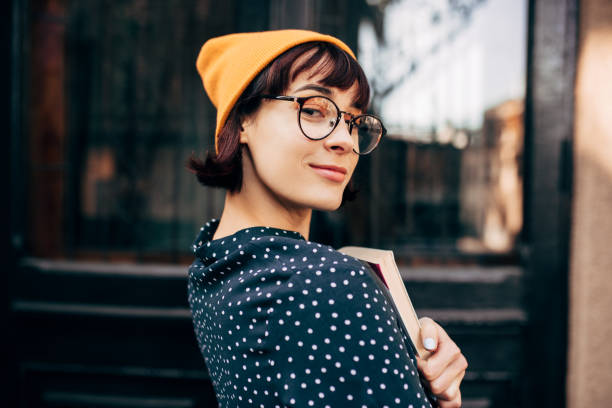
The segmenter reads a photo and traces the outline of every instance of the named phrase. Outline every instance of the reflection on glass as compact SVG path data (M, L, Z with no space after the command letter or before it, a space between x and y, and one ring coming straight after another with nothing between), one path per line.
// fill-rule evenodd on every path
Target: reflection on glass
M381 245L419 247L449 246L467 252L506 252L512 250L522 223L522 184L523 108L526 74L526 1L487 0L465 2L400 0L396 1L369 1L375 18L362 20L359 30L359 58L373 87L373 110L381 116L388 130L389 143L382 143L380 149L394 150L395 163L378 164L378 182L384 185L403 173L399 189L383 188L384 199L374 203L373 221L381 232L378 241ZM375 214L393 214L391 223Z
M66 83L67 117L69 121L68 146L72 173L65 193L68 211L64 239L74 257L96 258L96 253L104 253L107 259L176 261L188 251L195 233L204 221L219 214L223 198L222 192L202 189L185 167L185 160L194 151L198 156L211 145L210 129L214 124L214 110L207 101L193 64L202 41L222 30L231 31L232 21L225 18L233 3L213 6L196 1L138 2L120 2L109 7L100 0L66 3L65 18L60 20L65 26L66 65Z

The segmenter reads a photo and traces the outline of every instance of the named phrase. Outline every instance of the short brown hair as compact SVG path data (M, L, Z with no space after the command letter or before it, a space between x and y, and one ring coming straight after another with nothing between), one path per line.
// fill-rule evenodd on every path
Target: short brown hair
M187 162L187 168L194 173L201 184L213 187L221 187L233 192L240 191L242 184L242 158L240 142L240 133L242 120L257 110L260 106L262 94L282 94L299 74L321 63L321 71L324 76L322 84L348 90L356 81L358 89L354 106L365 112L369 103L370 89L365 75L359 64L344 51L332 44L324 42L309 42L294 47L279 56L260 73L248 86L236 102L218 136L218 153L208 152L204 162L192 155ZM351 179L343 195L343 202L354 199L356 192ZM316 50L312 55L292 71L293 64L299 56L312 50Z

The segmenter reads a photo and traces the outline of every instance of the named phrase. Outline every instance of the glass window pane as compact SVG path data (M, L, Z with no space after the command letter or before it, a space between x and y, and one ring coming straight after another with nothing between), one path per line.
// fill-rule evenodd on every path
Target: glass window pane
M174 0L164 1L105 1L33 0L29 16L31 29L30 54L29 100L31 161L29 167L32 202L45 205L33 205L29 237L31 253L37 256L58 256L115 259L188 259L191 242L204 221L220 215L224 196L222 191L201 187L184 164L192 153L200 157L212 146L216 112L206 96L194 62L202 45L208 38L233 32L266 29L269 9L256 7L241 0L212 2Z
M363 19L359 28L359 58L373 87L373 110L381 115L389 133L367 165L370 177L369 202L370 239L364 235L364 243L417 250L442 249L470 253L511 252L522 225L522 188L523 116L526 74L527 1L494 0L475 2L463 2L398 0L390 2L371 2L372 17Z
M268 29L275 2L256 3L244 0L221 2L179 1L104 1L32 0L30 9L29 102L30 246L33 256L95 257L102 253L108 259L190 258L189 244L204 221L221 215L224 191L201 187L184 167L191 152L201 156L211 146L216 113L206 96L194 66L195 58L205 39L232 32ZM348 8L343 1L324 2L312 10L313 29L339 36L355 49L373 87L372 111L381 115L389 133L372 155L362 157L354 176L361 195L338 212L314 215L310 238L339 246L347 244L388 247L397 251L483 253L512 251L522 224L522 154L526 40L526 1L491 0L463 2L398 0L394 1L364 1L361 6Z

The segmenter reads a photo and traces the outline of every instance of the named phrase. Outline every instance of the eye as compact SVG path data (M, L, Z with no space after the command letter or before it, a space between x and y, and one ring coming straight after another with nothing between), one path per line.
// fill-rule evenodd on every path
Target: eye
M302 114L314 119L317 118L323 118L326 116L327 110L325 106L321 104L313 103L308 101L303 105L302 110Z
M302 110L302 114L306 116L308 116L312 118L315 118L324 116L324 113L319 110L310 108L303 108Z
M303 103L302 108L302 118L306 119L310 121L322 121L327 120L330 118L334 118L334 121L337 115L334 112L333 106L327 99L320 97L313 97L308 99Z

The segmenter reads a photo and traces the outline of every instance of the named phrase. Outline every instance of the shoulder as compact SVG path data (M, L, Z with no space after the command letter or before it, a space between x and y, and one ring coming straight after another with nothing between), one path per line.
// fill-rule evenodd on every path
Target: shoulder
M237 278L228 283L233 288L232 297L254 290L259 294L255 297L264 303L271 302L274 306L265 308L271 316L286 315L287 311L294 309L312 312L319 312L329 316L335 311L341 309L341 313L359 309L364 310L373 309L388 313L389 309L385 297L361 262L326 245L306 240L280 236L255 236L240 247L237 254L230 253L225 265L232 262L235 266L230 274Z
M293 324L306 323L312 325L326 323L330 329L329 321L337 319L344 324L353 320L366 321L370 324L375 320L381 319L390 324L394 323L395 317L391 306L373 278L361 262L328 246L310 242L303 242L299 247L285 250L286 255L281 257L278 263L272 262L266 271L270 276L278 273L285 278L273 287L273 295L276 305L269 309L272 327L288 320L284 316L291 316ZM361 330L364 326L360 325L355 328L347 326L347 330ZM274 253L272 248L269 252Z
M329 246L315 242L285 237L261 236L250 241L244 248L244 252L253 260L259 259L258 265L264 267L268 271L272 269L283 272L288 272L293 282L308 285L326 282L335 287L339 285L346 286L353 286L358 283L372 280L362 263L356 259L340 252Z

